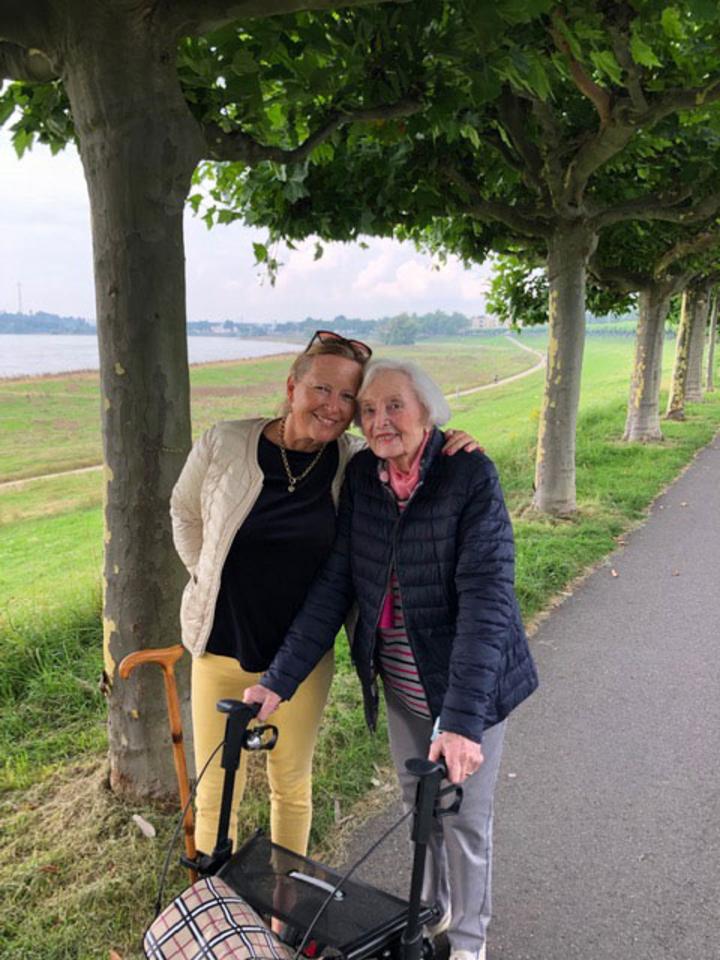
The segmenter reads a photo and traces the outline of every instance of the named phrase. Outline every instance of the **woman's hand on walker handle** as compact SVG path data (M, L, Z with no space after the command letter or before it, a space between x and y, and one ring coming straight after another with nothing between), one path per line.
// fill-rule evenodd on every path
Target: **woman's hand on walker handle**
M481 744L471 740L459 734L448 732L441 732L431 744L428 757L432 762L443 758L448 771L448 778L452 784L459 784L477 771L484 761Z
M243 698L243 702L248 703L257 703L261 704L261 708L258 714L258 719L262 722L268 719L271 714L275 711L281 702L281 697L273 691L266 687L260 684L255 684L244 691Z

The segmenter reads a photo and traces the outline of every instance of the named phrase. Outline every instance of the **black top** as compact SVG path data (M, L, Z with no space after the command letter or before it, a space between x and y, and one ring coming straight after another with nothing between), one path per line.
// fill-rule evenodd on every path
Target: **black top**
M329 554L335 536L336 516L330 489L339 464L337 443L327 445L318 462L292 493L288 493L288 479L282 463L279 447L261 434L258 447L258 463L264 475L264 483L258 498L234 539L225 561L207 652L234 657L247 672L262 672L269 666L302 603L318 569ZM297 477L309 466L316 454L287 450L290 472Z

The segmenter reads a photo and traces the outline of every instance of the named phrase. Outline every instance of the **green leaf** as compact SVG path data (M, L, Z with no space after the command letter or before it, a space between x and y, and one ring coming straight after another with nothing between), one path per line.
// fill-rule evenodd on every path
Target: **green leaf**
M557 19L554 23L568 44L572 56L577 60L582 60L582 49L578 40L563 19Z
M662 29L669 38L676 40L683 40L685 37L685 30L678 10L674 7L667 7L662 11L661 18Z
M537 94L542 100L546 100L551 94L551 87L549 77L541 60L537 57L532 57L529 62L528 77L529 84L533 92Z
M2 126L12 114L15 108L15 103L13 98L5 93L0 100L0 126Z
M21 158L25 152L31 148L34 138L33 133L23 128L19 128L14 133L12 139L14 148L18 157Z
M636 63L646 67L660 67L663 65L650 46L638 36L634 34L631 38L630 43L630 49L633 59Z
M263 243L253 242L253 249L256 263L266 263L268 260L268 252L267 248Z
M473 101L478 105L492 101L499 95L502 87L501 81L496 72L488 68L487 64L483 63L477 70L473 72L471 79L471 88Z
M324 253L324 249L321 243L317 242L316 241L315 246L313 260L316 261L322 258Z
M718 7L717 0L689 0L688 4L691 16L696 19L706 21L714 24L718 18Z
M332 143L326 141L320 143L314 147L310 155L311 162L322 165L326 163L330 163L333 159L335 151Z
M622 81L622 70L612 51L608 50L591 52L590 56L593 63L599 71L606 74L614 84L621 85Z
M500 15L510 23L523 23L528 22L541 15L549 12L553 4L552 0L504 0L498 5Z
M308 190L302 183L295 180L289 180L283 190L284 195L291 203L295 203L300 199L308 195Z
M460 130L461 135L471 142L471 143L476 150L480 148L480 138L476 129L471 124L464 124Z
M246 49L240 49L235 54L232 61L232 69L235 74L239 75L243 75L257 72L258 67L254 58L250 51Z
M279 102L275 102L266 108L266 115L273 129L279 129L286 126L287 120L283 104Z

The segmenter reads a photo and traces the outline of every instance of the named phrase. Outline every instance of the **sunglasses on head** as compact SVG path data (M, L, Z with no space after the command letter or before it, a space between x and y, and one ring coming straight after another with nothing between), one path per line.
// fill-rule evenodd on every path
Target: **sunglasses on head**
M317 341L322 344L333 343L338 343L346 345L351 349L356 358L361 361L369 360L372 355L372 350L368 345L361 341L354 339L349 339L333 331L319 330L314 333L307 346L305 352L308 352Z

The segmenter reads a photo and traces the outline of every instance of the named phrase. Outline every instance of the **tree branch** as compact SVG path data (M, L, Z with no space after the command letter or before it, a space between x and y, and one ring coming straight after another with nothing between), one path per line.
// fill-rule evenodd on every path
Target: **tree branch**
M625 122L614 122L617 111L613 111L613 118L610 123L584 142L569 165L565 175L564 190L565 202L578 205L584 189L591 175L608 160L621 151L636 134L636 127Z
M706 231L689 240L679 241L657 260L653 269L653 276L658 279L676 262L690 256L706 251L720 242L720 228L717 227L713 230Z
M324 141L337 129L348 122L395 119L410 116L423 109L423 103L408 98L389 105L346 112L336 112L329 115L324 125L308 136L302 144L291 149L262 144L243 131L226 132L216 124L206 124L202 126L205 136L209 159L221 161L239 161L251 166L266 160L286 164L302 162L316 146Z
M55 12L47 0L3 0L0 4L0 42L5 41L17 44L24 48L44 47L55 24Z
M692 195L692 187L684 187L674 192L660 193L652 197L642 196L609 207L593 209L593 203L587 202L591 212L591 218L596 229L600 229L630 219L642 219L646 209L660 207L671 209L688 200Z
M480 139L496 150L501 155L508 166L512 169L521 174L525 174L525 167L521 160L508 146L504 140L496 130L486 129L477 130Z
M35 49L29 49L7 41L0 41L0 78L17 81L36 82L49 82L59 78L50 61L42 51Z
M596 252L588 261L588 271L598 284L609 288L613 291L627 295L635 292L647 284L649 278L644 274L616 267L611 268L603 265Z
M715 215L720 208L720 193L711 194L690 207L680 207L679 204L688 198L687 194L673 199L669 202L661 197L649 198L637 198L604 211L593 218L593 227L598 230L609 225L630 220L659 220L669 222L686 223L699 222Z
M498 111L499 119L522 162L520 169L525 175L528 184L538 189L543 188L539 175L543 165L542 158L536 146L526 135L527 125L527 117L520 100L514 96L509 87L505 86L502 91L498 104Z
M564 179L561 154L562 135L555 115L549 104L541 100L537 100L533 105L533 111L543 131L543 135L541 139L544 171L550 195L558 210L562 211L564 207L563 194Z
M176 0L168 6L168 15L170 23L178 36L196 35L208 32L223 26L236 20L256 17L261 18L283 14L312 10L323 11L346 7L356 7L379 3L389 2L389 0ZM407 3L413 0L392 0L392 2Z
M492 220L504 223L525 236L534 237L547 237L550 233L550 225L544 222L536 210L512 206L508 204L483 198L477 188L456 169L449 167L443 171L445 179L450 183L461 188L467 194L469 202L465 209L473 217L480 220Z
M637 117L636 124L651 127L660 120L675 112L686 109L691 109L720 100L720 76L713 79L703 86L689 89L681 89L670 91L651 100L648 109Z
M594 82L587 74L582 66L574 57L567 41L561 32L560 25L564 25L564 21L556 10L552 16L551 35L556 47L567 59L572 78L579 91L592 102L600 118L601 128L606 126L610 118L612 101L611 97L605 89Z
M626 30L622 30L610 20L605 19L606 27L611 38L614 54L625 74L625 82L634 108L639 111L645 111L649 108L642 86L640 74L640 69L634 60L631 53Z
M618 154L636 134L638 129L650 130L656 124L670 114L720 100L720 75L701 87L673 90L649 100L649 107L642 112L636 109L631 99L623 98L614 103L609 122L581 146L568 169L566 177L566 193L569 198L578 198L591 175L609 159Z

